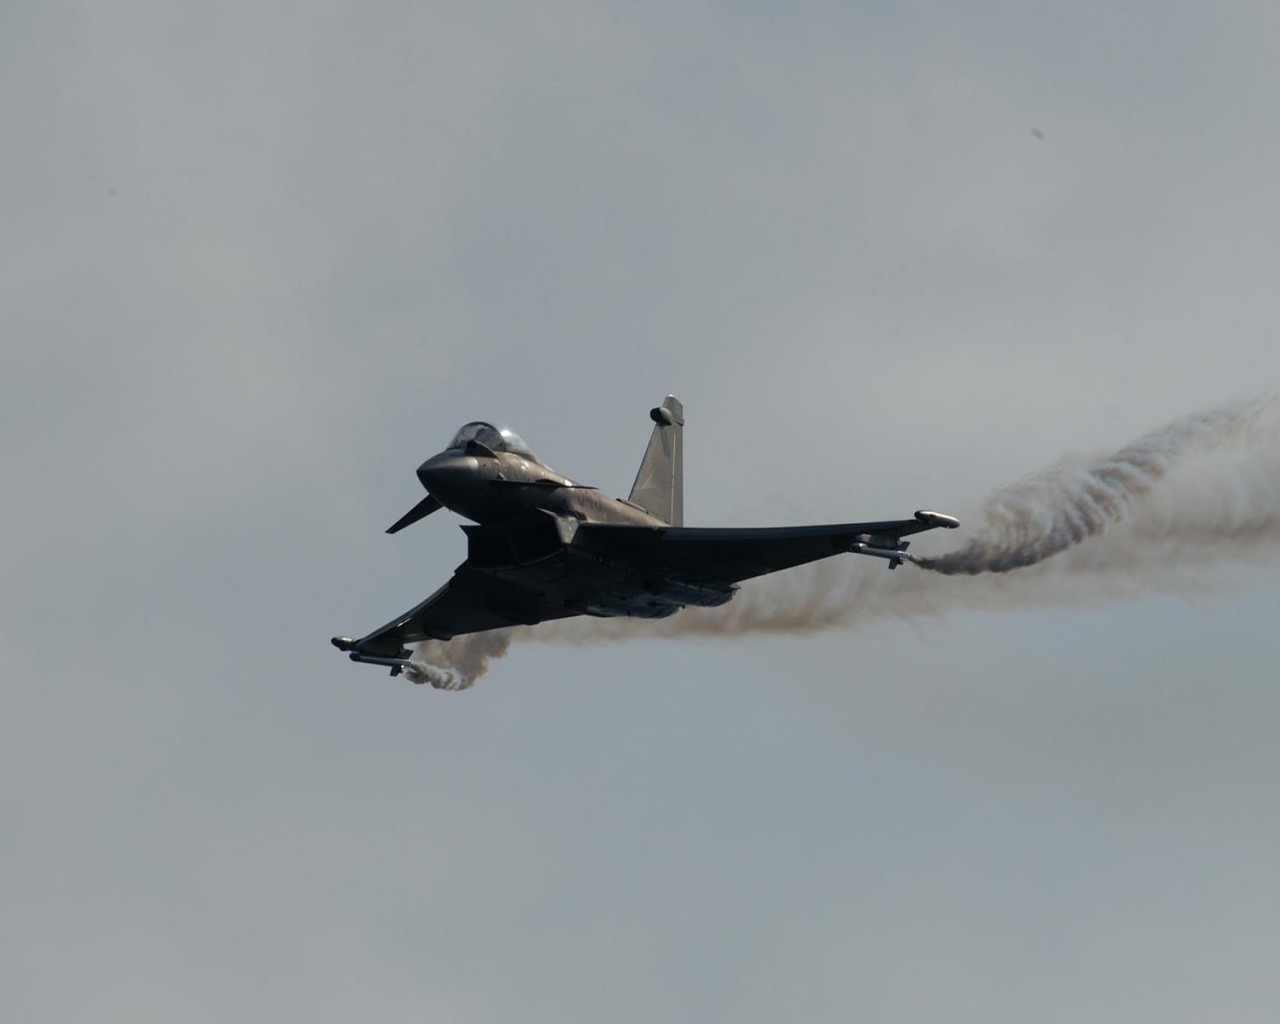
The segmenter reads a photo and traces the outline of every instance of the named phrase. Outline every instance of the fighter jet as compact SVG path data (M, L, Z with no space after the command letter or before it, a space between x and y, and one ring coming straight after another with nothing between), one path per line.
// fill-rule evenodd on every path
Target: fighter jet
M690 528L683 525L683 406L671 395L649 413L654 427L629 496L624 501L572 480L541 462L517 434L482 421L465 423L443 451L421 463L416 475L428 495L386 531L392 535L444 507L466 518L467 557L447 583L419 605L363 638L334 637L331 643L357 661L415 674L407 644L575 616L665 618L688 606L715 607L730 602L742 581L846 552L886 559L890 570L911 559L905 537L931 528L957 528L958 519L930 510L917 511L911 519L843 524L762 528Z

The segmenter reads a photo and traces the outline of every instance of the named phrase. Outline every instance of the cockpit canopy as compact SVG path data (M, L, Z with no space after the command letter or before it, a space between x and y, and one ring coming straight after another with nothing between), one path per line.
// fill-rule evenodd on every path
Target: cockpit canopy
M519 435L506 428L499 428L487 422L473 420L459 429L448 446L449 450L465 448L468 442L474 441L496 452L509 452L537 462L536 457Z

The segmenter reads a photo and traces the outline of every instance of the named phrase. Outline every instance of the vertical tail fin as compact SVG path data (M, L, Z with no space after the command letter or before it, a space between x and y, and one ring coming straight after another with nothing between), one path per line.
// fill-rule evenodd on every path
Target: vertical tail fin
M684 423L682 403L673 396L668 396L660 406L650 411L650 418L656 423L628 500L673 526L683 526L683 468L682 431Z

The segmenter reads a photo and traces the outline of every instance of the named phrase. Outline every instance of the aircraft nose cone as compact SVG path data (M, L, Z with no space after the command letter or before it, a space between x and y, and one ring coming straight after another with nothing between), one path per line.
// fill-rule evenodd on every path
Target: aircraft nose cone
M421 464L417 471L417 476L423 486L428 492L437 497L447 497L474 478L477 461L471 457L442 453L432 457Z

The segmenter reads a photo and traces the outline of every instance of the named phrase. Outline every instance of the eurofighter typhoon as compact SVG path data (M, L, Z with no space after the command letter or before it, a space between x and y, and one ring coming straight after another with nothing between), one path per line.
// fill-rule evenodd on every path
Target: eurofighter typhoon
M655 425L631 491L624 501L569 479L544 464L514 432L480 421L464 424L443 451L422 462L416 475L428 495L386 531L393 534L444 507L466 518L467 556L448 582L419 605L362 638L333 637L332 644L358 662L390 667L392 675L414 671L408 644L575 616L664 618L688 606L715 607L731 601L741 581L844 553L853 553L886 559L891 570L911 558L905 537L931 528L957 528L958 519L930 510L917 511L911 519L826 525L755 528L691 528L683 525L683 406L670 396L649 414Z

